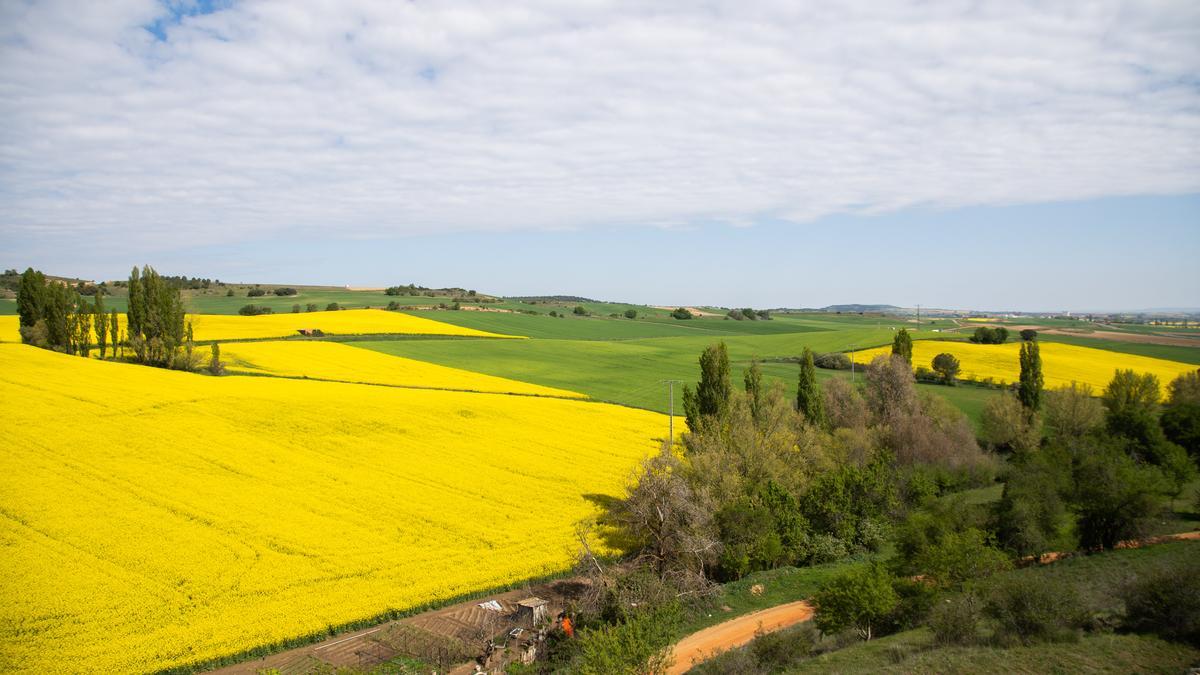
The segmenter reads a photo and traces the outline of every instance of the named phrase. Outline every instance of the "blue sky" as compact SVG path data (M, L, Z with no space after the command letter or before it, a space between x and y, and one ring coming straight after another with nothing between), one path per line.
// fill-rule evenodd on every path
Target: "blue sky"
M100 3L44 1L0 4L0 264L99 278L120 276L134 263L150 263L169 273L284 283L461 285L504 294L573 294L660 304L807 306L852 302L1000 309L1113 309L1200 304L1200 96L1200 5L1181 1L1141 5L1082 3L747 3L743 2L561 5L536 2L431 4L348 0L339 3L116 0Z

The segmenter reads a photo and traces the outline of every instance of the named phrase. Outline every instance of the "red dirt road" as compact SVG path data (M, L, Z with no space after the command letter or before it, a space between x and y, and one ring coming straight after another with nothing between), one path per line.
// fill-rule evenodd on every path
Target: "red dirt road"
M757 631L772 632L809 620L813 615L813 608L808 602L801 600L757 611L710 627L688 636L676 644L673 649L674 663L666 672L670 675L679 675L688 671L695 664L711 658L714 652L723 651L744 645L753 640Z

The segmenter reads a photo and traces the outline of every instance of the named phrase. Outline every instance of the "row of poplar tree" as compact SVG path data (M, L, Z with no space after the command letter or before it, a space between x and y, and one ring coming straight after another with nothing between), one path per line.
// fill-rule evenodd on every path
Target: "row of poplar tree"
M114 357L128 357L137 362L158 367L195 369L191 322L186 320L180 290L171 287L150 265L139 270L135 265L128 280L128 305L126 325L122 331L116 308L106 311L102 293L97 293L90 302L67 284L46 278L43 273L29 268L21 275L17 295L21 339L27 344L88 358L94 348L103 359L110 353Z

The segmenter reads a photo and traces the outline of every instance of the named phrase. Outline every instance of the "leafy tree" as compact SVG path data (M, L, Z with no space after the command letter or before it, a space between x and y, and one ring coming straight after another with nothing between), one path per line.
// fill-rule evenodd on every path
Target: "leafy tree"
M1068 514L1064 495L1070 493L1070 458L1061 456L1060 449L1048 447L1043 452L1021 458L1011 464L1001 498L995 508L996 533L999 544L1019 556L1038 555L1061 548L1061 531Z
M638 314L636 310L632 309L627 309L624 313L625 318L630 319L636 319Z
M297 290L293 288L287 287L283 288L277 288L273 290L274 295L282 297L287 296L297 295Z
M107 346L108 330L109 327L107 314L105 310L101 292L94 295L94 301L92 309L95 322L95 330L97 338L97 345L101 359L105 358Z
M687 309L682 307L675 309L671 314L672 317L678 320L688 320L693 318L693 314Z
M1168 386L1168 396L1167 403L1160 418L1160 424L1167 439L1183 447L1196 461L1200 462L1200 369L1177 376Z
M190 364L178 362L179 350L185 346L185 314L178 284L169 283L148 265L143 267L139 277L136 267L130 277L129 318L128 338L137 361L153 366L189 368Z
M756 312L751 308L743 308L741 311L742 315L747 319L752 320L757 320L758 317Z
M941 353L933 358L931 365L932 369L940 375L944 383L953 385L961 369L961 365L958 359L953 355L949 353Z
M242 307L238 310L239 315L246 316L256 316L268 314L272 314L274 310L270 307L250 304Z
M1138 537L1144 532L1148 521L1158 509L1156 496L1165 490L1161 474L1156 468L1138 465L1118 447L1099 445L1083 455L1075 472L1075 488L1072 500L1078 516L1077 526L1081 546L1086 550L1113 549L1122 540Z
M893 354L889 356L878 356L867 366L865 380L865 398L869 409L877 421L891 421L903 416L913 414L918 408L918 399L910 363L906 361L899 355Z
M819 426L826 426L827 420L824 409L822 392L816 378L813 353L809 347L804 347L800 366L797 396L797 408L809 423Z
M757 359L751 363L751 367L744 372L744 386L747 396L749 397L752 415L753 419L757 421L761 418L761 406L763 397L762 374Z
M127 283L128 291L127 320L127 335L131 340L142 333L142 327L146 314L145 302L146 298L142 290L142 284L140 276L140 270L134 265Z
M1044 392L1042 410L1047 430L1052 438L1070 444L1078 441L1104 424L1104 407L1094 395L1091 385L1073 382L1069 384Z
M589 314L586 308L578 304L573 311L574 314L580 316L585 316Z
M668 648L683 622L683 614L677 602L630 615L616 624L602 624L594 628L584 628L579 635L579 654L570 664L569 671L583 675L658 675L666 673L671 664L671 655Z
M705 419L719 419L723 417L729 403L731 391L728 353L724 341L705 349L700 357L701 377L694 392L685 384L683 394L685 415L689 429L697 432Z
M341 308L338 302L331 302L326 306L325 311L339 311Z
M315 303L307 303L305 309L306 312L315 312L319 310L319 305Z
M1200 404L1200 369L1178 375L1168 386L1168 405L1174 405L1186 403Z
M219 343L213 342L211 346L211 354L208 369L209 373L213 375L222 375L224 372L224 366L220 359L220 348Z
M19 318L19 327L33 327L37 322L45 319L47 290L45 276L40 272L28 267L25 272L21 274L17 294L17 307Z
M980 344L1003 344L1007 342L1008 336L1008 330L1004 327L990 327L982 326L977 328L970 339L972 342Z
M116 356L118 347L121 343L119 339L119 320L117 310L114 308L110 310L109 317L109 330L111 337L113 354Z
M901 328L894 337L891 353L902 357L911 368L912 363L912 339L906 328Z
M1036 340L1038 334L1036 330L1032 329L1022 329L1019 333L1021 340L1028 342Z
M1010 568L1011 564L1007 556L1000 550L990 545L985 534L979 529L969 528L960 532L949 532L940 540L924 550L914 563L934 584L945 587L959 586L971 580L987 577Z
M247 297L261 297L266 295L266 291L260 288L252 288L247 293Z
M823 633L832 634L853 627L864 640L871 640L873 632L872 628L882 622L898 606L900 599L893 586L893 579L884 566L876 562L853 569L831 580L812 599L816 607L815 624Z
M1020 372L1018 390L1018 397L1024 407L1034 412L1040 408L1042 391L1044 384L1040 354L1040 348L1037 342L1029 341L1021 344L1019 357L1020 363Z

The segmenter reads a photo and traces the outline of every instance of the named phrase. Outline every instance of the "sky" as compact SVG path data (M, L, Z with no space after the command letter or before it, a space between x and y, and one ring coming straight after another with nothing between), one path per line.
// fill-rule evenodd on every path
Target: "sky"
M400 283L464 286L495 294L566 294L654 304L795 307L857 302L981 309L1102 310L1200 306L1200 4L1193 2L606 2L463 2L106 0L100 3L0 0L0 265L89 278L122 278L133 264L150 263L163 272L235 281L379 286Z

